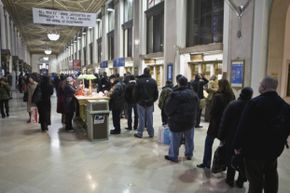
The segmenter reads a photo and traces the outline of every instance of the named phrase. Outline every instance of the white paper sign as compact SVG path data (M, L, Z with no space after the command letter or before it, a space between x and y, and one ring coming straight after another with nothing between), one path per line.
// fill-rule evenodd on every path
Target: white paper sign
M66 11L60 10L45 9L33 8L33 22L35 23L46 24L59 25L74 26L95 27L96 25L96 13L75 12Z

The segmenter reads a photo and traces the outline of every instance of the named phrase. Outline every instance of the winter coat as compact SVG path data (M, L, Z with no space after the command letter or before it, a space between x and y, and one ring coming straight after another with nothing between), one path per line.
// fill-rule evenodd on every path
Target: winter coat
M136 84L136 81L134 80L130 80L127 85L125 91L125 99L126 103L131 104L135 104L136 102L136 100L134 96L134 92Z
M207 134L212 137L215 138L217 137L219 127L221 118L224 111L226 107L231 101L235 99L235 97L233 94L227 93L228 94L224 93L218 91L218 92L215 93L213 97L212 106L210 114L210 121L208 129Z
M242 149L242 152L245 158L256 160L276 160L281 154L285 146L286 141L290 132L290 106L274 91L269 91L258 96L249 101L249 102L242 114L238 127L237 136L236 136L234 145L235 149Z
M144 107L148 107L153 105L154 103L158 98L158 90L156 81L149 76L143 75L141 75L137 81L135 92L135 96L138 104Z
M110 105L110 109L115 110L123 110L125 101L125 86L122 82L118 81L116 81L113 86L111 90L109 95L110 97L110 102L109 100Z
M42 95L42 99L37 105L38 110L39 114L39 123L45 123L48 125L52 124L51 123L51 102L50 98L53 93L53 88L54 88L52 84L46 84L41 82L38 86L40 86L40 88Z
M163 109L165 103L170 94L172 93L173 89L170 87L167 86L163 87L160 95L158 103L158 107L161 109Z
M192 81L191 80L191 85L193 89L197 94L199 98L199 99L203 99L204 97L203 91L204 91L203 87L209 82L206 78L201 78L203 79L196 79Z
M222 116L218 133L218 139L220 139L224 144L226 151L226 160L227 164L230 164L231 158L233 156L234 152L234 146L233 144L236 132L237 132L237 127L243 111L248 102L249 101L245 100L239 99L239 100L231 102L226 108Z
M8 100L10 97L10 86L6 83L0 83L0 100Z
M66 84L65 80L63 80L59 82L57 90L57 113L59 113L63 114L65 110L64 109L64 92L65 84Z
M28 97L27 104L27 112L31 112L31 107L36 107L36 104L32 103L32 96L38 84L39 83L36 82L32 83L28 83L27 86Z
M73 113L75 110L75 100L74 96L75 92L75 88L71 85L67 83L66 84L64 88L64 113Z
M180 87L178 88L173 90L173 91L166 101L164 109L166 114L168 115L168 123L169 127L172 132L180 132L188 130L193 128L195 123L195 119L198 106L198 97L190 88L186 87Z

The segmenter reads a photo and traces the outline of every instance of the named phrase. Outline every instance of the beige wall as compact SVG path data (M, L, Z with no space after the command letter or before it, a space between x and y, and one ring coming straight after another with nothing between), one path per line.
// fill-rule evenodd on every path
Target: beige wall
M289 54L290 46L290 24L287 24L290 20L289 10L290 0L274 0L273 3L269 23L270 23L269 27L268 58L267 74L277 77L279 81L279 85L280 85L278 90L282 97L286 97L287 79L287 74L288 70L287 65L290 59L290 52Z

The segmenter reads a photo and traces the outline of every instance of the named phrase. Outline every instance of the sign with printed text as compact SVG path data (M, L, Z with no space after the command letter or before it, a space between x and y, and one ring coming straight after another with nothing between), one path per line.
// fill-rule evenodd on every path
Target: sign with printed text
M231 85L234 87L241 87L243 86L244 78L244 61L233 61L231 65Z
M75 12L65 11L61 10L45 9L33 8L33 21L34 23L45 24L59 25L72 26L95 27L96 23L96 13Z
M168 80L172 81L173 79L173 64L171 63L170 62L167 66L167 80Z

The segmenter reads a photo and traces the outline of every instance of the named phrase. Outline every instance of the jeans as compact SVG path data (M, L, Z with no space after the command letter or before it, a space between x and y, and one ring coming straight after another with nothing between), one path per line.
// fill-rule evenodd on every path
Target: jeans
M205 143L204 154L203 159L203 163L206 167L210 168L211 164L212 154L212 148L214 141L215 138L211 136L207 135L206 138Z
M168 152L169 157L170 157L175 160L178 160L179 151L180 143L181 145L182 136L186 137L185 138L185 156L187 157L191 157L193 156L194 144L194 128L191 129L183 132L171 132L171 140L169 148L169 154Z
M150 137L152 137L154 136L153 119L154 106L153 105L148 107L144 107L138 104L137 103L137 107L139 119L139 123L137 131L137 134L142 137L143 136L143 132L146 124L147 131Z
M245 163L246 175L249 181L249 189L248 193L262 193L264 189L264 193L278 193L278 180L277 163L277 159L273 160L252 160L245 158L244 163Z
M132 109L134 112L134 130L136 130L138 126L138 118L137 105L135 104L129 104L128 102L127 111L128 127L130 129L132 129Z
M9 103L8 105L9 100L8 99L6 100L0 100L0 104L1 112L2 117L9 116ZM5 116L4 108L5 106L6 114Z
M116 109L112 109L112 115L114 130L119 131L121 130L120 125L121 114L122 110Z

